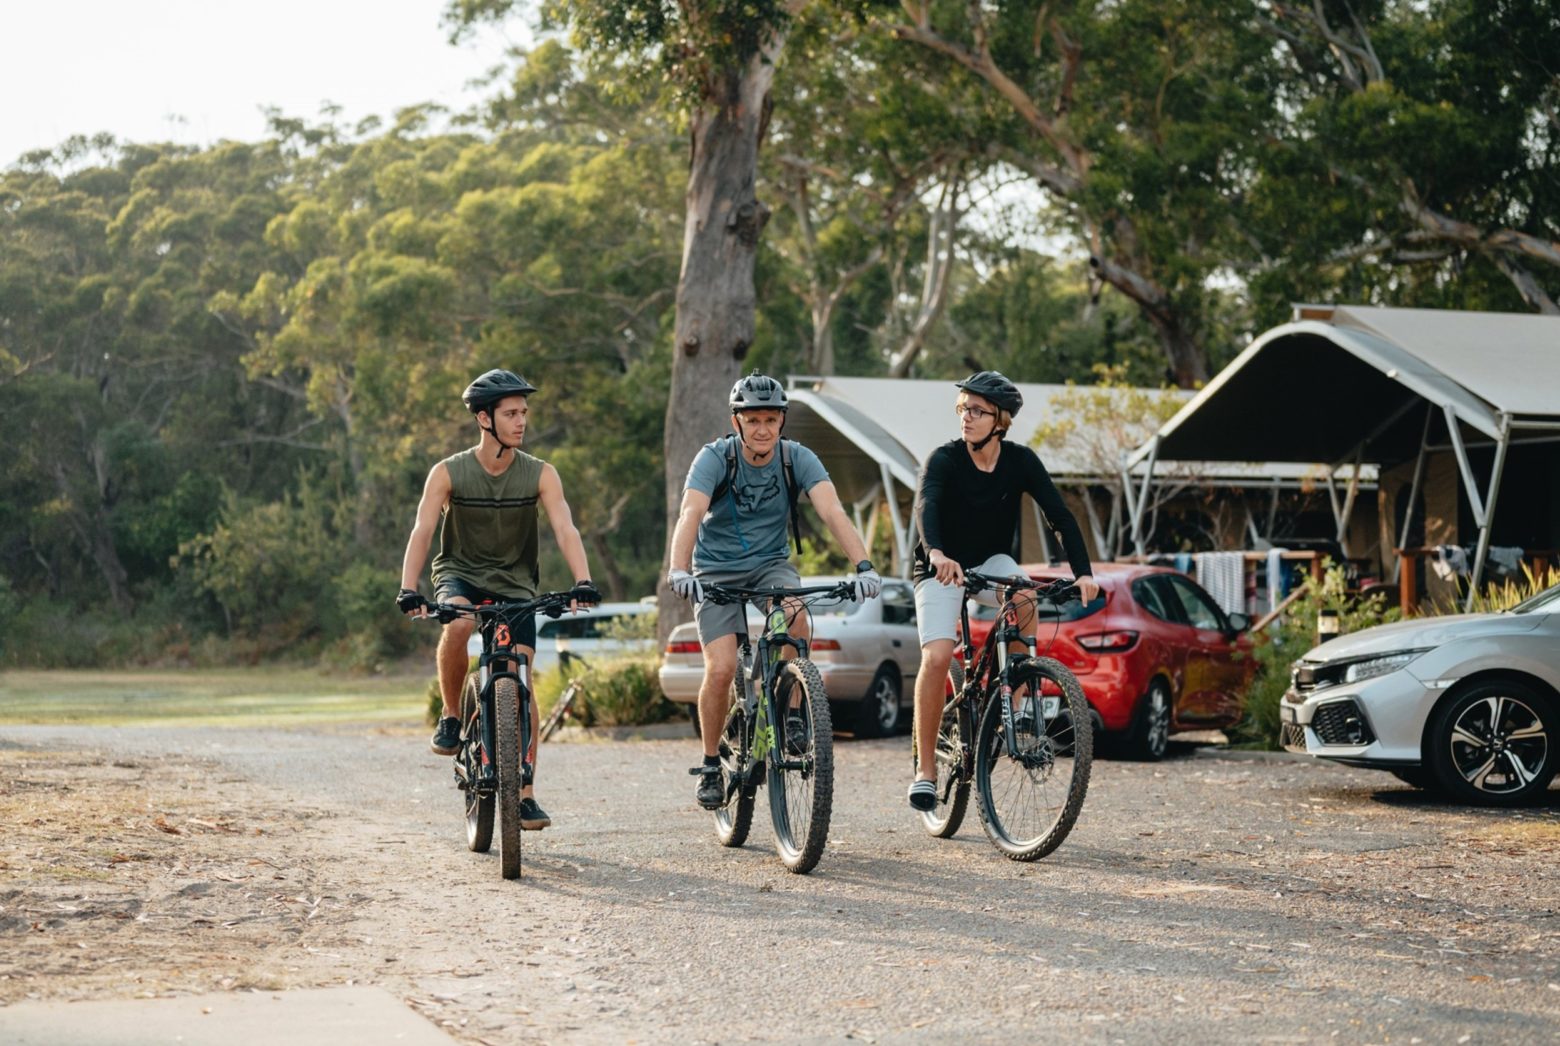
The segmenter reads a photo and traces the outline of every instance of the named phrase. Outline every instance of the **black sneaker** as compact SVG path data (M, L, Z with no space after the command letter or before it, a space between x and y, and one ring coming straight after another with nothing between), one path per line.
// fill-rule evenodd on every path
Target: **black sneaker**
M721 808L725 802L725 790L722 769L718 766L701 766L690 769L689 773L699 777L696 793L696 802L705 809L712 810Z
M805 752L810 741L810 733L805 720L800 714L791 714L786 717L786 724L785 731L787 743L790 752L798 754Z
M541 830L551 825L552 821L533 797L522 798L519 809L522 830Z
M436 754L443 756L456 755L460 745L460 720L456 717L441 717L432 738L430 744L431 750Z

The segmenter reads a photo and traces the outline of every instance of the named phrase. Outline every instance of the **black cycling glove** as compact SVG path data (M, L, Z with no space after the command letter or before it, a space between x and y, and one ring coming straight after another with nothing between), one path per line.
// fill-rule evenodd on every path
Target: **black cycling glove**
M398 609L405 614L409 614L428 605L427 601L417 590L402 588L395 599Z
M578 605L588 606L599 604L602 600L602 595L590 579L577 580L569 594Z

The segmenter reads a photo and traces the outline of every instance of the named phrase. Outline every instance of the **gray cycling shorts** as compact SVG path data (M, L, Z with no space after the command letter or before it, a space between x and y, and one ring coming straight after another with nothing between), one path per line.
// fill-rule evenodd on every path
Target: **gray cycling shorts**
M919 638L922 646L941 639L957 640L961 605L964 598L963 586L942 584L934 578L925 578L915 585L915 600ZM1009 555L999 554L970 569L993 576L1026 577L1018 563ZM975 597L977 601L990 606L998 605L996 592L984 592Z
M776 560L756 568L745 571L699 571L695 574L702 583L751 588L799 587L800 576L794 565L787 560ZM726 635L735 635L747 631L745 604L715 604L704 600L696 606L696 621L701 644L705 645Z

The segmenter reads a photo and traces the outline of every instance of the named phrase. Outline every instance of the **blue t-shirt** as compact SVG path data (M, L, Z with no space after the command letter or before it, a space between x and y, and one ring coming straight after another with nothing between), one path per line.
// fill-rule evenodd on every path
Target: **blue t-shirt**
M738 448L736 473L730 490L713 500L698 529L693 558L694 571L743 572L789 556L789 504L779 445L764 466L749 465ZM694 456L684 486L711 495L726 473L725 439L707 444ZM791 446L792 469L799 493L804 494L830 477L815 453L798 443Z

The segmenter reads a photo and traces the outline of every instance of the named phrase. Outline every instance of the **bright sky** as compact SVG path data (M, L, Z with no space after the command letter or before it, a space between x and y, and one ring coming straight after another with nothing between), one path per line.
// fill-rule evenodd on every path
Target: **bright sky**
M205 144L224 138L254 141L265 133L264 107L275 106L289 116L314 119L325 101L341 106L347 125L372 114L387 118L406 105L432 100L458 110L484 93L465 86L501 61L506 45L527 43L528 33L518 20L499 28L482 28L463 45L449 45L439 20L447 0L277 0L242 4L229 0L0 0L0 98L6 99L0 122L0 167L10 166L24 151L55 146L70 135L106 131L125 140Z

